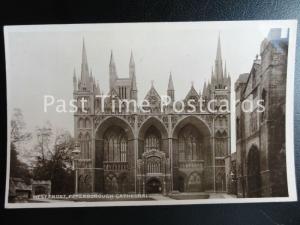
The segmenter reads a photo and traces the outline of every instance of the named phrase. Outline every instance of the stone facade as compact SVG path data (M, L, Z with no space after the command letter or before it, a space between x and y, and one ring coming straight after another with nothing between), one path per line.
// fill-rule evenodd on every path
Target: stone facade
M83 111L78 103L79 110L74 114L74 131L75 139L80 143L81 151L77 164L78 174L78 191L82 193L96 192L101 193L161 193L166 194L172 192L200 192L204 191L225 192L227 185L225 170L225 157L230 155L230 113L211 113L205 108L205 112L198 112L189 113L189 108L184 108L181 113L174 112L173 107L166 107L161 111L161 97L152 84L145 98L151 103L148 108L150 112L144 112L140 110L127 112L122 104L119 112L118 103L113 111L113 101L122 100L137 100L138 91L134 58L132 52L129 61L129 76L122 79L118 75L113 55L111 52L109 68L109 97L102 101L96 97L101 93L100 88L90 70L88 64L85 44L83 42L81 72L79 79L74 72L73 82L74 86L74 99L85 98L88 102L85 107L87 112ZM214 99L218 100L214 104L215 109L220 108L220 100L225 99L230 101L230 77L223 65L221 54L221 45L219 37L216 58L210 81L204 85L202 93L198 93L192 85L186 97L183 101L205 99L205 107L209 100ZM175 100L175 88L170 74L168 87L166 93L171 99L172 104ZM194 107L200 108L198 102ZM104 110L100 110L103 103Z
M285 113L286 91L287 60L288 46L288 38L281 38L281 29L271 29L267 38L261 43L260 54L254 61L249 74L242 74L235 83L236 103L236 128L237 140L236 144L237 154L237 165L238 197L256 197L287 196L286 164L285 153ZM253 103L254 109L250 112L246 112L242 110L242 103L246 100ZM266 109L262 112L258 111L257 100L263 100L262 104Z

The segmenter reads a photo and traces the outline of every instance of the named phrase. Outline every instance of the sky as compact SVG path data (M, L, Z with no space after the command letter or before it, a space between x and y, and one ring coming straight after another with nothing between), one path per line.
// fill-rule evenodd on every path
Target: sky
M43 100L45 95L52 95L57 99L71 100L73 89L73 70L80 77L81 56L83 37L85 42L89 67L99 84L102 92L108 93L109 67L110 52L113 51L119 77L127 77L129 70L128 66L131 50L133 53L135 62L138 93L139 99L143 99L150 87L153 79L155 87L159 94L166 94L169 74L172 71L176 99L181 99L185 97L193 83L196 90L202 90L203 83L209 79L216 55L218 35L221 39L223 65L226 60L227 70L230 74L234 83L240 74L249 72L254 59L260 50L260 45L271 27L284 27L279 22L268 22L235 22L219 23L215 22L203 23L168 23L104 24L33 26L12 27L6 30L5 43L7 70L7 98L8 116L10 116L13 108L21 108L29 131L34 131L37 126L42 126L46 121L50 121L54 128L66 129L73 133L73 113L57 113L54 106L49 108L47 113L43 113Z

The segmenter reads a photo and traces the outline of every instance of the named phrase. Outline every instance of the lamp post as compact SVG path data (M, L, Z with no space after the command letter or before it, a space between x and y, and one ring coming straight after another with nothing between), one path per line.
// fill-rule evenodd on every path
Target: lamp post
M72 152L72 169L75 170L75 194L79 193L78 192L78 170L76 161L78 161L78 158L81 151L80 150L80 146L78 142L76 142L75 145L75 147L73 151Z

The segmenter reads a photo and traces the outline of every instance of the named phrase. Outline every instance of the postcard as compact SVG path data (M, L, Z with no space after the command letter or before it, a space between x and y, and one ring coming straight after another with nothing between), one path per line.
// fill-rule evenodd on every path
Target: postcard
M295 177L293 120L294 78L297 20L283 20L278 21L183 22L103 24L43 25L9 26L4 27L7 89L7 112L8 118L6 204L7 208L167 205L297 201Z

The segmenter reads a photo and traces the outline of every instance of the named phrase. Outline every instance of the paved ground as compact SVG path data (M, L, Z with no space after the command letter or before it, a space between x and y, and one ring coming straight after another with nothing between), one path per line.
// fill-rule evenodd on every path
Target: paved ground
M224 199L222 198L226 199L231 198L236 198L236 196L234 195L230 195L226 193L209 193L209 198L212 199L221 199L219 198Z
M179 195L183 196L186 195L190 196L193 195L198 196L202 194L203 195L209 195L208 199L221 199L236 198L236 196L234 195L230 195L226 193L212 193L196 192L194 193L180 193ZM149 197L155 200L176 200L168 196L166 196L159 194L150 194ZM192 198L186 198L189 199L194 199ZM195 199L198 199L196 196Z

